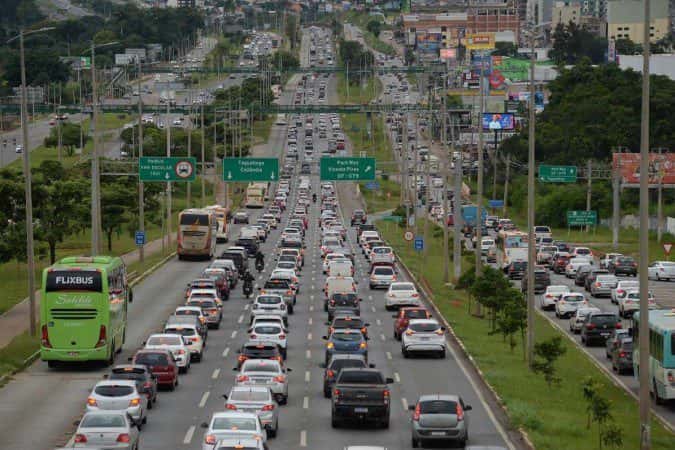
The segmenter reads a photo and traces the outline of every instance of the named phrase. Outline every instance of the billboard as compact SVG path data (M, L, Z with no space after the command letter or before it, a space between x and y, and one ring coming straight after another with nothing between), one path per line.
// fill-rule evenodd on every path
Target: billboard
M435 53L437 56L441 47L442 41L442 33L418 33L416 36L416 40L417 50L424 53Z
M652 188L658 187L659 179L663 187L675 187L675 154L667 154L649 153L649 169L648 173L649 185ZM620 171L622 185L626 187L639 187L640 179L640 153L613 153L613 168Z
M483 130L497 131L502 130L513 130L515 125L514 122L514 118L513 114L509 113L483 113L482 124Z
M463 41L464 46L469 50L490 50L495 48L495 34L487 32L485 33L479 33L467 34Z
M457 55L457 49L455 48L442 48L444 49L440 49L440 59L445 60L452 60L456 59Z

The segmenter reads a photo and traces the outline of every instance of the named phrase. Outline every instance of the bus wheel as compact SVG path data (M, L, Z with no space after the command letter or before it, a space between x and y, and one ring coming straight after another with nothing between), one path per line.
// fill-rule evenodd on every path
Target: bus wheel
M49 360L47 362L48 368L53 369L57 368L58 366L57 361Z
M653 380L653 394L655 402L658 405L662 405L664 402L662 398L659 395L657 388L656 382L657 381Z

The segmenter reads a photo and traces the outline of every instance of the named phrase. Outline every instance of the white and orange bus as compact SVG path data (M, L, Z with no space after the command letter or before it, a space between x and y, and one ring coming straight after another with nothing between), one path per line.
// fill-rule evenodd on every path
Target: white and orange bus
M216 239L218 224L215 213L206 209L189 209L181 211L178 220L177 245L177 253L180 260L185 259L189 257L211 259L214 255L216 251Z

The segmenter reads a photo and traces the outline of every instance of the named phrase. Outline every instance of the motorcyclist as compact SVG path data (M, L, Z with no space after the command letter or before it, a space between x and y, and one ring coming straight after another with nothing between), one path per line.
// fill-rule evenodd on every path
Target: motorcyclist
M312 199L313 203L316 203L317 197L316 193L315 192L312 196Z
M248 297L252 292L253 290L253 285L254 277L251 273L247 271L243 278L243 284L242 288L244 295Z
M255 265L257 270L262 271L264 268L264 257L263 253L259 250L258 250L255 255Z

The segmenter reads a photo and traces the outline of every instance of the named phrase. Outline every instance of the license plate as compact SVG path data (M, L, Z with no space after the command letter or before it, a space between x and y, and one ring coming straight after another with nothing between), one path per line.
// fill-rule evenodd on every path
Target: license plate
M603 337L607 337L611 334L609 333L601 333L601 336Z
M71 356L77 356L80 354L77 352L68 352L68 355Z
M366 413L368 412L368 408L362 407L356 407L355 409L354 407L354 412L357 413Z
M440 431L434 431L436 432L431 432L431 435L434 436L443 436L447 433Z
M427 337L420 337L420 340L423 341L427 341L431 338Z

